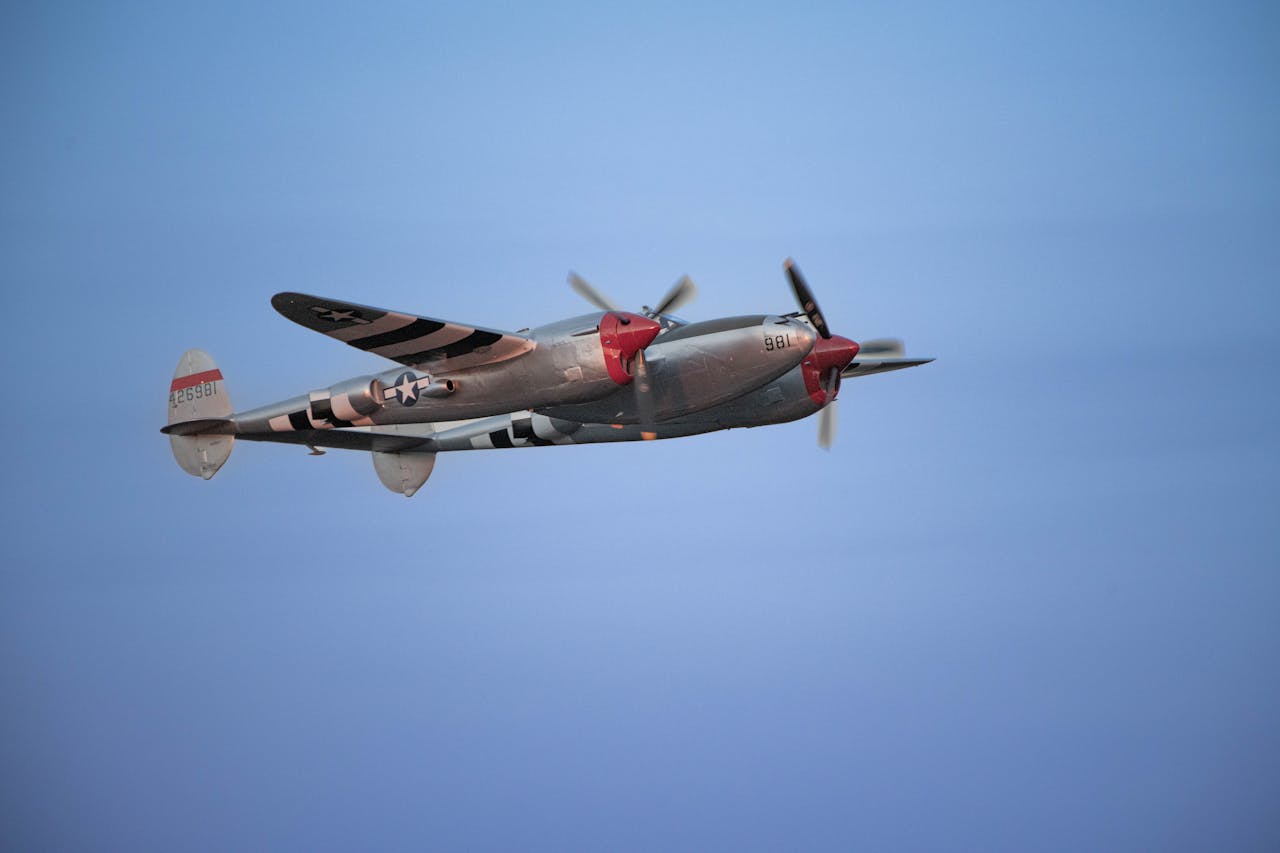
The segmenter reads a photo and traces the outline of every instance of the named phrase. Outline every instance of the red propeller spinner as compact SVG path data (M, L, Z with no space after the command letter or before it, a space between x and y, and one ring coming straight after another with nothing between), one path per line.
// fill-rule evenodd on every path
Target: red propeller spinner
M638 353L651 343L661 330L661 326L657 321L641 315L617 311L605 313L601 320L599 330L607 370L611 379L620 385L630 384L634 378L630 366Z
M820 338L802 363L803 373L806 389L814 403L821 406L835 399L839 389L841 372L852 362L859 352L859 344L847 338L833 335L829 338Z

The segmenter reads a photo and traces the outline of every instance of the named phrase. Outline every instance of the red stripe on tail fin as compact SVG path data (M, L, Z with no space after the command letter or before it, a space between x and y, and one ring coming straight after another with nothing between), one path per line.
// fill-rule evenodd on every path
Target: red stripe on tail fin
M209 382L220 381L223 377L219 369L215 369L176 378L172 381L170 391L173 392Z

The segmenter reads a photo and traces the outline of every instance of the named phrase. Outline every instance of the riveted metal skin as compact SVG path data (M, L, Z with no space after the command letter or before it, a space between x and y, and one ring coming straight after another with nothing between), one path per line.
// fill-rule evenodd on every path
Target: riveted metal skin
M726 402L778 377L795 367L809 352L817 338L812 328L802 321L767 315L755 315L688 324L656 338L644 351L653 392L656 420L667 420ZM533 407L541 413L568 420L590 423L631 424L639 422L635 398L629 389L586 403L570 406Z
M235 417L238 432L282 432L340 427L450 421L489 416L509 410L511 398L527 400L530 407L577 404L608 396L632 380L625 368L636 352L657 336L662 326L649 318L618 312L605 312L579 316L531 330L526 337L535 344L527 354L498 363L470 368L456 375L401 367L241 413ZM602 327L608 327L610 343L606 349ZM352 404L342 411L338 401L344 397Z

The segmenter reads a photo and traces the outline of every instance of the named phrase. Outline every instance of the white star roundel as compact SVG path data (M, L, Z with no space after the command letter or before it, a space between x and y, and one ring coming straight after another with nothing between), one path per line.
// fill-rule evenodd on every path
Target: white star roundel
M394 397L402 406L412 406L419 400L419 393L420 383L429 383L429 378L420 379L410 372L405 372L398 377L395 384L385 389L383 398L389 400Z

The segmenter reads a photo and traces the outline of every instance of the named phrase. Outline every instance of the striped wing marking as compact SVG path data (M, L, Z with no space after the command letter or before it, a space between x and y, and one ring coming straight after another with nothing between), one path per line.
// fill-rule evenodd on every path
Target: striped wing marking
M275 295L271 303L279 313L298 324L358 348L414 368L460 369L499 362L524 354L535 347L534 341L516 334L429 318L299 293L286 292Z

